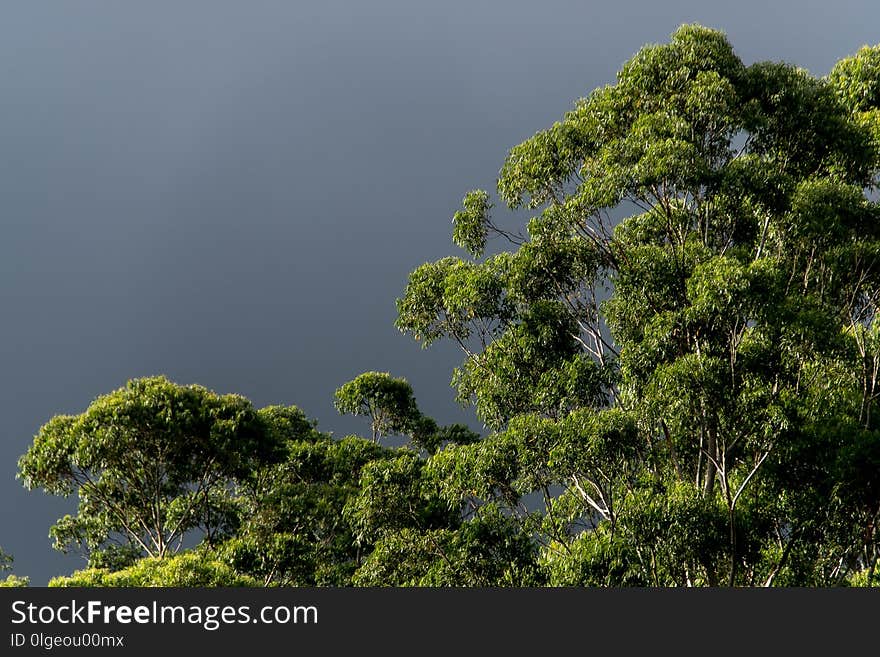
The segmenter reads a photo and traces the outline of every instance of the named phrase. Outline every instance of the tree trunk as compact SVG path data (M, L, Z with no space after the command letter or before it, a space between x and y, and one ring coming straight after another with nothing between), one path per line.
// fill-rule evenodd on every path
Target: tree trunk
M707 445L706 452L710 458L707 458L706 469L703 485L703 491L706 498L713 492L717 468L717 441L715 431L711 429L707 431Z

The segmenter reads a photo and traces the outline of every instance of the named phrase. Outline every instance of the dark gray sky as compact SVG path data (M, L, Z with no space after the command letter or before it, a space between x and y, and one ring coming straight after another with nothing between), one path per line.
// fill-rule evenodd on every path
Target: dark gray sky
M95 396L122 386L128 378L155 374L248 396L257 404L296 404L338 436L362 429L361 422L337 417L331 404L334 389L364 370L377 369L410 379L423 410L443 422L473 419L455 405L448 381L459 354L444 345L425 351L394 329L395 301L414 266L456 252L450 240L451 217L465 191L492 186L507 149L560 117L577 98L612 80L620 65L646 42L662 42L683 21L724 29L745 63L768 59L793 62L820 76L863 44L880 42L880 4L876 0L693 2L449 0L442 2L330 0L154 0L143 2L21 0L4 3L0 31L0 307L0 404L0 546L15 556L15 571L39 585L84 563L51 550L47 528L71 505L22 488L15 479L16 463L42 423L57 413L80 413Z

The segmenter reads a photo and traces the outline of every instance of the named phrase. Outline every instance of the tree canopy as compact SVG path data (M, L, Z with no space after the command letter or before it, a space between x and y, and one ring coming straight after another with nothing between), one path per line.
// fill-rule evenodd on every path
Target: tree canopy
M189 532L198 532L210 543L232 530L237 522L235 502L229 495L232 486L249 478L261 465L278 460L282 454L277 432L245 398L237 395L219 395L197 385L180 386L162 377L131 380L125 387L95 399L81 415L58 415L42 426L29 450L19 461L20 477L28 488L40 487L52 494L79 494L78 513L61 518L50 530L59 549L84 548L94 565L123 564L142 556L163 557L178 550Z
M335 406L340 413L369 417L372 439L377 442L385 435L403 434L411 430L420 417L411 386L405 379L392 377L389 373L375 372L364 372L335 391Z
M399 305L398 327L427 346L442 338L456 342L466 355L452 382L494 433L479 444L445 450L430 463L449 499L465 505L500 504L537 538L549 582L571 584L836 584L877 565L880 492L874 483L880 458L877 320L880 211L877 206L880 48L864 48L821 79L781 62L744 65L721 32L686 24L666 44L646 46L621 68L615 83L594 91L552 126L511 149L498 177L497 196L508 208L534 212L524 229L497 221L488 191L471 191L454 217L453 240L472 256L430 262L413 272ZM490 238L501 236L518 248L484 255ZM525 501L533 494L543 498L539 512Z
M19 465L25 485L80 498L79 512L51 529L58 547L84 545L93 567L55 584L118 585L172 581L185 585L676 586L824 586L877 584L880 552L880 203L880 46L864 47L822 78L778 61L744 64L722 32L685 24L664 44L647 45L623 65L614 83L594 90L551 126L509 150L494 191L470 190L453 218L452 240L467 253L424 264L411 273L398 305L397 327L426 347L445 339L459 346L464 358L451 377L460 403L473 407L488 436L458 424L443 426L421 412L409 383L386 372L366 372L335 391L337 411L369 418L370 436L333 439L295 407L254 408L246 399L155 378L137 380L95 401L79 416L57 416L44 425ZM196 531L203 539L196 552L173 555L184 537ZM379 444L387 435L406 439L399 448ZM512 211L499 220L496 206Z

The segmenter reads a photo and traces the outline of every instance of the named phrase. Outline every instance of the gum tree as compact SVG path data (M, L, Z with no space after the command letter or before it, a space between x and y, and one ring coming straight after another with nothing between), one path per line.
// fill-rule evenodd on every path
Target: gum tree
M414 449L430 454L435 453L442 445L450 443L467 444L479 440L480 436L461 424L441 426L433 419L423 414L418 407L411 385L404 379L392 377L389 373L377 372L365 372L338 388L335 393L335 406L339 413L369 417L372 439L376 444L384 437L391 435L406 436Z
M163 557L179 550L185 537L195 532L208 544L214 544L236 528L240 511L232 493L236 485L250 478L260 467L283 457L278 436L245 398L237 395L220 395L198 385L178 385L161 376L131 380L124 387L95 399L81 415L57 415L41 427L32 445L19 461L19 476L28 488L41 488L52 495L79 495L78 513L61 518L51 529L57 549L84 548L92 566L119 568L142 556Z
M351 436L338 440L317 430L300 412L297 418L287 409L262 409L278 423L279 415L285 415L284 459L265 467L242 490L243 520L235 535L217 549L239 571L255 578L265 586L344 586L348 584L363 555L371 549L369 544L356 541L350 520L343 513L346 503L357 492L362 470L373 462L391 458L394 452L367 439Z
M420 415L413 394L412 386L404 379L392 377L389 373L377 372L365 372L338 388L335 393L335 406L339 413L369 417L372 440L378 443L382 436L406 433Z
M493 434L479 443L443 449L428 464L448 501L468 513L489 505L503 509L540 545L542 566L549 582L568 584L717 585L838 584L877 567L880 499L876 473L880 464L878 299L880 295L880 213L876 199L880 155L880 47L864 48L823 79L781 62L742 63L722 33L691 24L677 30L668 44L646 46L622 67L614 84L594 90L554 125L511 149L498 177L497 196L505 206L534 213L525 227L507 227L494 216L490 193L471 191L454 217L453 238L471 257L450 257L416 268L398 305L398 327L427 346L443 338L459 344L465 359L452 378L461 401L472 405ZM515 248L485 254L489 239L499 237Z
M0 587L7 587L11 588L18 587L24 587L28 586L29 582L28 578L19 577L13 574L7 574L5 578L0 580ZM13 562L14 561L12 556L6 553L0 547L0 574L11 570Z
M238 490L242 521L232 537L216 549L221 559L234 565L239 572L269 586L351 586L360 568L386 557L399 562L399 555L387 549L388 537L403 532L451 531L461 523L457 513L425 481L423 452L429 452L448 442L466 443L479 437L460 425L441 427L418 411L409 383L386 374L368 373L343 386L335 399L353 401L349 408L382 417L373 440L353 435L337 440L319 430L295 407L269 407L258 411L267 426L272 427L283 446L284 458L260 469ZM387 430L410 435L410 444L394 450L377 444ZM362 574L356 581L367 582Z

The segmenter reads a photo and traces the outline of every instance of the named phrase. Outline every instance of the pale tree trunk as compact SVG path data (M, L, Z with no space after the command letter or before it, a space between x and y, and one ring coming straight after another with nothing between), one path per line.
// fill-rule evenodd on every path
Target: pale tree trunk
M705 475L703 485L703 489L704 495L708 497L713 492L717 469L717 438L714 430L710 429L707 432L707 448L706 446L707 459Z

